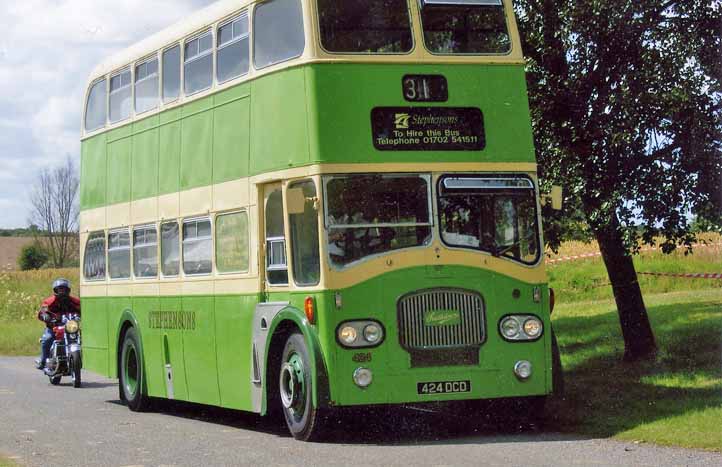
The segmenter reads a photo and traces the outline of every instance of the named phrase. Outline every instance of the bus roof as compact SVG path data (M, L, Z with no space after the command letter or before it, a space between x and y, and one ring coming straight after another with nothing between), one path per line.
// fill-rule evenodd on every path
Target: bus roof
M219 20L230 16L259 0L220 0L200 10L194 12L177 23L154 34L147 38L142 40L111 56L95 67L89 78L90 83L112 72L123 68L132 63L164 48L179 42L184 38L213 24Z

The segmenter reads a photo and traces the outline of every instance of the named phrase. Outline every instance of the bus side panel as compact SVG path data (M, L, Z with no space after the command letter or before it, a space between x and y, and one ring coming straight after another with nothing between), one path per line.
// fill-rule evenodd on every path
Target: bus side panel
M132 201L153 197L158 195L158 146L159 130L155 128L133 135L132 146ZM147 123L150 121L157 120L157 116L146 120L140 123Z
M309 152L304 72L302 68L293 68L274 73L252 82L252 106L251 173L256 174L306 164L309 160Z
M159 130L158 185L160 194L177 193L180 188L180 158L181 136L180 109L173 109L160 115L161 126Z
M109 346L108 333L108 321L105 298L88 297L82 299L82 341L83 367L91 371L107 376L109 375L109 369L108 350Z
M252 325L255 306L259 299L257 295L245 296L220 296L215 298L215 311L217 363L221 405L228 408L251 411L252 407L251 392L251 379Z
M159 309L159 299L156 297L133 297L133 309L137 320L141 327L144 363L146 373L146 382L148 394L153 397L166 397L166 389L164 375L164 365L162 353L162 344L160 331L149 326L150 321L149 317L150 313Z
M246 84L231 88L214 96L216 106L213 118L214 125L213 142L213 183L216 184L248 177L250 141L250 85Z
M173 329L167 328L162 331L160 338L163 354L163 363L165 372L165 364L170 365L172 373L172 380L173 398L179 400L189 400L187 386L184 358L184 352L183 331L179 329ZM181 299L174 297L160 297L160 310L164 312L177 312L181 310ZM163 391L166 398L171 395Z
M100 207L106 205L107 142L107 135L104 133L82 142L80 201L81 210L85 210Z
M108 156L107 198L106 200L108 205L129 202L131 198L131 173L132 139L130 136L131 127L127 126L109 133ZM113 141L113 137L118 138Z
M183 341L186 377L188 387L189 401L212 405L220 405L220 399L218 387L217 362L215 338L214 297L202 296L182 297L182 312L195 313L195 328L183 330Z
M213 114L211 110L212 102L212 96L188 104L182 109L183 115L182 126L180 167L181 165L180 189L183 190L212 185L212 158Z

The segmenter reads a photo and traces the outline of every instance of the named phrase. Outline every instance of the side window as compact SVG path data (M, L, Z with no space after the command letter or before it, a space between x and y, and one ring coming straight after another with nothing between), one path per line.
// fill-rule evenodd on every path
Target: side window
M110 108L109 119L111 124L128 118L131 113L131 73L129 68L111 77L110 82Z
M212 270L212 246L211 223L210 219L202 219L198 220L188 220L183 223L183 269L185 274L192 275L197 275L210 274Z
M131 271L130 259L131 255L130 246L130 235L128 230L120 231L110 232L108 236L108 251L109 273L111 279L130 279Z
M288 285L288 273L285 242L283 204L281 188L278 188L271 193L266 202L265 212L266 232L266 264L267 280L270 285Z
M219 273L247 272L249 268L248 235L248 217L246 212L240 212L229 214L221 215L216 218L216 267Z
M192 94L202 91L211 87L212 81L213 47L211 30L200 36L190 40L185 43L184 69L184 90L186 95Z
M136 228L133 233L133 268L135 277L142 278L153 278L157 277L158 271L158 263L157 232L155 226L144 227Z
M218 31L217 74L217 80L221 83L248 73L249 69L249 29L247 12L228 23L219 27Z
M107 83L106 79L103 79L93 84L89 93L86 107L85 124L86 131L92 131L103 127L106 122L106 111Z
M136 113L142 113L157 108L158 104L158 85L159 81L158 66L158 59L154 58L136 66L135 81L135 105Z
M258 5L254 11L254 63L257 69L263 68L300 56L303 52L305 45L301 4L299 0L271 0Z
M85 247L84 264L83 270L85 279L91 281L104 280L106 276L105 236L104 232L95 232L90 234Z
M164 51L162 65L163 70L162 91L162 95L163 103L173 102L179 98L181 77L180 74L180 46L177 45Z
M178 276L180 271L180 245L179 224L175 221L163 223L161 226L161 256L162 274L166 277L171 277Z
M294 282L300 286L311 286L319 284L320 276L319 243L318 214L312 199L316 198L317 192L314 182L310 180L292 183L289 187L289 196L301 196L304 208L302 213L289 214L289 218L293 266Z

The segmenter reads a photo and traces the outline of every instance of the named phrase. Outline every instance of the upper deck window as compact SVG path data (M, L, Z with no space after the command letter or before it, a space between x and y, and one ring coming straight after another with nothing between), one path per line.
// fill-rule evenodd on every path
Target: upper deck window
M211 30L202 35L186 42L185 47L184 74L184 89L187 96L207 89L211 87L213 79L212 75L213 59L213 43Z
M106 96L107 88L106 90L107 82L105 78L92 85L87 101L85 119L85 127L86 131L93 131L103 127L105 125L107 116L106 113L107 105Z
M305 45L302 10L300 0L270 0L259 5L255 8L254 19L254 65L259 69L283 62L300 56L303 52Z
M137 113L145 112L156 108L158 104L158 85L159 81L158 66L158 59L154 58L136 66L135 81L135 108Z
M357 0L318 0L319 17L321 44L326 51L340 53L408 53L413 47L413 42L407 0L370 0L362 3Z
M131 95L132 91L131 86L131 73L130 69L126 69L111 77L110 82L110 110L109 117L111 124L129 118L131 113Z
M421 0L421 15L425 44L429 51L436 54L502 54L510 51L510 39L502 0Z
M217 74L217 82L221 83L248 73L249 69L249 26L247 13L246 13L226 24L221 26L218 31Z
M177 45L168 49L163 52L163 58L162 67L163 71L162 86L162 98L164 104L179 99L181 78L180 67L180 46Z

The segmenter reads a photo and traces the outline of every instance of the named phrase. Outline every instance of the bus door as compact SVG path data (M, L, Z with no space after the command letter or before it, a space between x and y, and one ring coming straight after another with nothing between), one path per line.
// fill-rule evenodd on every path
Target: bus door
M252 372L251 378L253 383L252 396L253 411L262 412L263 394L266 358L265 353L267 339L271 337L268 332L274 317L289 304L289 294L288 290L289 280L287 261L287 248L283 194L283 187L281 183L274 183L263 186L260 190L263 198L262 213L262 226L260 248L262 270L261 275L261 299L254 312L253 327Z

